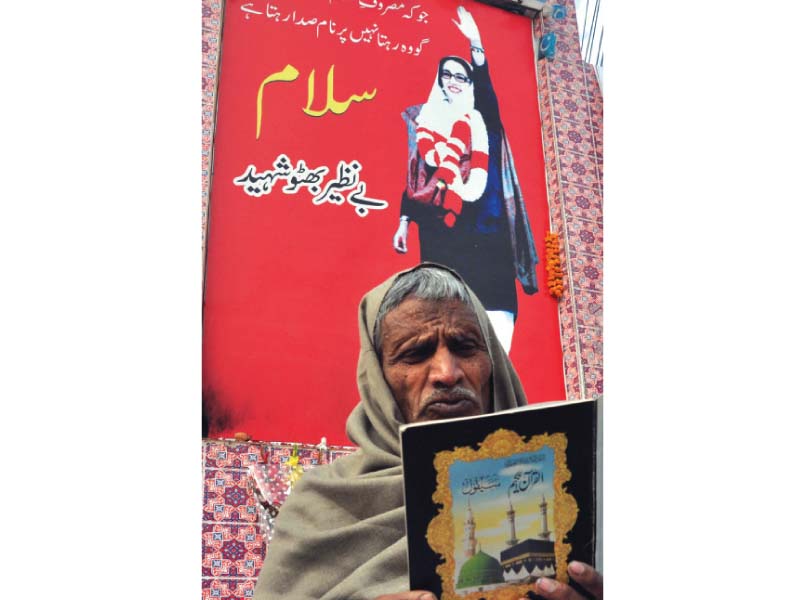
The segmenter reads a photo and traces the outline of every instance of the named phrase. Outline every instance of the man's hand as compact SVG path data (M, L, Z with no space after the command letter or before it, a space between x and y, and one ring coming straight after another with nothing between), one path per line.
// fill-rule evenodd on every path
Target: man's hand
M597 600L603 600L603 587L602 576L590 566L574 560L568 566L568 570L571 577ZM539 578L536 583L536 593L547 599L556 600L587 600L582 595L567 585L548 578Z
M382 595L374 600L437 600L435 595L428 591L420 590L412 591L394 594Z
M401 219L397 230L393 238L393 248L399 253L407 253L408 220Z

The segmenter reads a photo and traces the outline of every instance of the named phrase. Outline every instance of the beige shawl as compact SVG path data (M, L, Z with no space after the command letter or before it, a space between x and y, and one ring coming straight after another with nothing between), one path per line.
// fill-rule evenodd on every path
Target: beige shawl
M365 295L359 306L360 351L357 379L361 400L347 420L347 435L360 450L304 475L281 509L255 592L256 600L286 599L297 600L370 600L380 595L408 591L408 580L399 433L402 417L383 375L371 338L379 306L398 273ZM514 369L491 328L485 311L475 295L471 294L493 365L493 411L526 405L526 398Z

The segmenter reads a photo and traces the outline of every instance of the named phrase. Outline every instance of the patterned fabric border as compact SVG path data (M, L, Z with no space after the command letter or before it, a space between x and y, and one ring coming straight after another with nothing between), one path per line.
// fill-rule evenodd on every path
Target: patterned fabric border
M209 203L211 168L213 157L213 146L218 78L219 55L221 36L222 14L222 0L202 0L202 120L201 165L201 208L202 212L201 231L201 254L203 262L205 261L207 230L209 211Z
M534 27L536 40L551 32L557 36L556 52L552 60L544 59L537 60L537 71L551 230L561 237L562 262L566 278L564 294L559 303L559 319L564 360L565 387L568 399L595 398L602 394L603 385L602 339L603 223L602 217L603 171L602 121L602 95L592 66L583 62L580 55L580 44L574 4L563 3L566 14L564 19L535 19Z
M219 440L204 440L202 453L203 475L202 528L202 598L222 598L236 600L252 597L254 586L264 560L272 533L272 518L264 508L254 492L252 469L262 469L264 491L270 503L279 508L290 492L294 465L298 465L304 472L353 452L356 448L340 446L321 447L279 442L268 443Z

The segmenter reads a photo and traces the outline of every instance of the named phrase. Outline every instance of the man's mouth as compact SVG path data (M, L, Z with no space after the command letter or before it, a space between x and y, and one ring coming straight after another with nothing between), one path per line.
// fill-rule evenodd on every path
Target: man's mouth
M429 420L464 416L480 414L480 404L476 396L469 390L461 388L444 392L438 392L431 395L426 402L419 416Z

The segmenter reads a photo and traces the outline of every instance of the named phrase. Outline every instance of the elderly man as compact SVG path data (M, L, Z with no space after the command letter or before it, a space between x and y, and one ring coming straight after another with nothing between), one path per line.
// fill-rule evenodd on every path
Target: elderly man
M360 450L305 475L282 508L255 592L256 600L287 598L294 600L434 600L434 595L426 591L405 591L408 581L399 434L400 424L480 414L526 405L525 396L515 371L489 323L485 310L463 282L453 272L435 265L425 264L391 278L364 296L359 307L360 352L357 377L361 400L347 420L347 435ZM570 574L598 599L602 597L602 580L590 566L571 562ZM542 597L563 600L583 600L574 590L551 579L539 579L536 590Z

